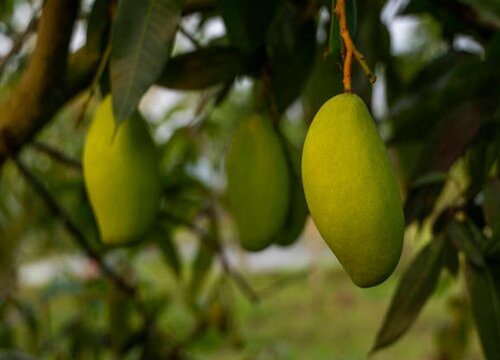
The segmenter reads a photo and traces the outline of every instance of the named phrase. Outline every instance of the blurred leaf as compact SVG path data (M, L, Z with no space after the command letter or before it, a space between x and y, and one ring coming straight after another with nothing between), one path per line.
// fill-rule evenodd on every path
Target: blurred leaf
M170 231L163 232L161 237L158 238L157 242L159 247L166 262L173 271L177 278L180 278L182 274L182 265L177 248L172 238L172 232Z
M189 286L189 292L193 300L195 300L208 276L213 263L213 260L215 256L215 253L212 247L208 244L202 242L211 241L212 239L205 238L201 238L196 256L192 266L192 275L191 280Z
M283 2L279 8L276 16L271 25L267 41L267 52L270 63L270 86L273 98L271 101L275 102L277 112L280 114L300 95L309 76L313 65L316 51L316 27L313 19L304 18L303 12L304 10L288 2Z
M377 335L372 351L373 352L391 344L407 331L418 315L420 311L436 287L443 264L445 247L444 238L440 236L433 240L420 251L409 265L402 277L399 283L388 310L383 323Z
M467 164L469 175L471 179L470 192L475 193L481 189L490 175L491 169L500 156L500 113L496 115L497 118L492 121L487 122L482 128L477 137L477 139L469 148L466 155Z
M463 222L459 222L455 220L452 220L447 223L446 230L447 235L451 240L455 246L463 252L466 256L468 260L477 266L484 266L485 262L481 250L481 244L477 242L473 234L467 224Z
M107 34L110 28L111 22L110 16L111 14L111 0L104 0L100 1L95 1L92 8L88 21L86 37L86 46L97 49L103 50L106 45L108 38Z
M484 198L483 209L484 216L487 223L491 228L495 235L500 235L500 180L496 179L492 179L486 183L483 189Z
M277 0L218 0L219 5L224 22L227 30L227 34L232 45L250 53L262 46L270 24L275 12Z
M445 248L444 265L449 272L453 277L457 277L459 273L460 265L458 253L456 249L452 244L447 242Z
M109 315L108 320L108 333L110 338L111 346L116 355L119 355L129 335L132 331L131 324L131 312L133 304L131 302L130 297L126 294L114 284L110 283L108 287L107 296L107 302Z
M15 350L0 350L0 360L33 360L37 359L28 354L21 351Z
M332 0L329 8L330 16L330 21L328 43L328 47L326 55L332 56L338 59L341 55L342 42L340 34L340 29L339 22L333 11L335 7L336 0Z
M120 0L118 4L112 31L112 50L110 62L111 80L111 85L113 96L113 111L118 125L130 116L136 108L142 96L158 77L169 59L181 14L182 0Z
M465 276L473 315L485 358L489 360L498 359L498 347L500 343L500 268L499 264L490 264L482 269L467 261Z
M295 242L303 231L308 215L308 209L301 180L295 174L291 174L290 179L291 179L290 194L290 202L288 212L283 226L274 237L273 243L283 246L289 246Z
M179 90L199 90L222 83L226 83L233 80L236 76L246 74L252 72L250 60L246 55L236 48L219 46L211 46L177 56L171 58L166 67L156 82L158 85Z
M437 20L438 18L444 29L444 34L448 39L452 39L454 35L458 33L474 35L483 38L488 38L494 30L490 24L484 24L478 16L474 9L459 1L450 1L438 3L428 0L422 0L418 1L411 1L403 13L407 15L412 14L429 13Z
M13 327L8 323L4 320L5 321L0 322L0 348L6 349L15 347L15 333ZM4 312L3 314L2 312L2 317L5 316Z
M302 100L304 108L305 118L307 122L311 121L316 113L323 104L332 97L343 92L342 77L342 71L339 63L336 63L332 58L324 58L319 52L315 58L315 62L310 76L303 90Z
M172 175L171 173L182 166L193 162L197 159L199 152L199 142L193 130L188 127L181 127L174 132L164 148L162 152L160 168L163 176L168 177Z
M348 0L350 1L346 1L346 20L348 28L350 34L352 39L355 40L357 34L358 26L357 0Z

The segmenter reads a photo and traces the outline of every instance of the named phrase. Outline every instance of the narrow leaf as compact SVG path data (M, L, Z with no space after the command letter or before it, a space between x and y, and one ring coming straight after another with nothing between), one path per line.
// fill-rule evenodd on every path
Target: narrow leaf
M478 266L484 266L485 262L481 250L480 245L476 241L474 235L469 228L466 223L459 222L455 220L451 220L446 227L446 231L447 235L456 247L462 251L466 255L467 259L473 263Z
M492 179L484 186L483 191L484 196L483 211L485 219L487 223L491 228L496 235L500 235L500 180L496 179Z
M250 67L248 59L240 50L230 47L214 46L201 49L171 58L166 67L156 82L158 85L180 90L199 90L222 83L232 81L236 76L249 73Z
M444 237L438 237L422 249L416 256L402 277L391 302L390 306L383 323L377 335L374 345L372 349L372 353L392 343L407 331L417 317L420 311L436 287L443 264L445 252L444 241Z
M485 358L491 360L499 358L500 328L500 265L496 264L483 268L476 267L472 263L468 262L466 266L466 281L474 319L478 331L481 344Z
M161 250L166 263L170 266L177 278L180 278L181 276L182 265L180 259L177 249L169 233L168 234L158 239L158 244Z
M111 76L111 85L113 96L113 109L117 124L129 117L137 106L142 96L158 77L161 73L169 58L180 19L181 11L181 0L120 0L118 4L115 20L112 31Z
M200 242L197 254L193 264L192 275L191 281L189 286L191 297L195 298L201 289L209 273L212 266L213 261L215 254L211 247L201 242L208 240L206 239L200 239Z

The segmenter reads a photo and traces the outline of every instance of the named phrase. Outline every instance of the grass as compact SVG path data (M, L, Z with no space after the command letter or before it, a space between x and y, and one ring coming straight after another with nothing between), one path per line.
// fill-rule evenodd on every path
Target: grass
M354 286L341 270L332 270L304 278L271 292L257 305L252 305L240 295L236 295L237 317L242 344L238 347L228 342L207 341L195 350L196 358L207 360L237 360L264 359L288 360L311 359L317 360L338 359L365 359L372 345L377 331L382 321L397 280L394 276L385 283L373 289L360 289ZM382 350L370 358L375 360L392 359L412 360L429 359L437 359L435 340L436 334L450 320L445 308L447 296L438 294L430 300L408 333L392 346ZM475 333L471 333L471 341L465 359L482 359L479 350ZM262 287L278 278L282 278L285 274L274 274L255 277L251 279L257 288Z

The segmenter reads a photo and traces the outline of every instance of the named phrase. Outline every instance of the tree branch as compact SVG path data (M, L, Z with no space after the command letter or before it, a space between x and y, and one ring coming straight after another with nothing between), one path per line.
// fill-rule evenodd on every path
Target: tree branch
M81 163L77 160L67 155L58 149L47 144L40 142L34 142L30 145L35 149L49 156L55 160L76 170L81 171L82 167Z
M65 101L64 90L64 84L68 58L68 48L80 1L70 0L47 0L44 4L39 25L37 44L29 65L25 73L6 101L0 107L0 166L8 154L17 153L20 147L32 137L54 114Z
M16 164L20 172L44 201L51 212L56 216L60 218L68 231L73 237L81 248L86 252L88 256L98 264L103 274L110 278L118 287L128 294L133 296L136 292L136 288L123 278L105 263L100 254L91 247L81 232L68 215L52 196L42 183L16 156L12 158Z

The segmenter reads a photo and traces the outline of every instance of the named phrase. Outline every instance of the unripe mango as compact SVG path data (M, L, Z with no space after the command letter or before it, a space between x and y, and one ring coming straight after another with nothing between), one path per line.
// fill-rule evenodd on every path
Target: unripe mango
M404 220L398 184L392 170L388 156L371 116L363 101L356 95L347 93L333 97L322 106L316 115L309 129L304 145L302 161L302 177L307 202L311 216L321 235L355 284L361 287L374 286L382 282L392 273L400 258L404 231Z
M288 210L290 187L289 171L287 166L286 159L280 140L274 131L269 120L260 114L255 114L242 122L234 133L227 161L227 198L238 228L240 242L243 248L252 251L258 251L270 245L273 239L273 235L278 232L284 223Z
M102 241L108 244L119 244L136 240L145 234L155 220L159 206L160 192L160 178L156 148L142 118L137 112L116 128L112 108L111 96L108 96L98 107L86 138L83 155L83 166L85 185L93 211L97 221Z

